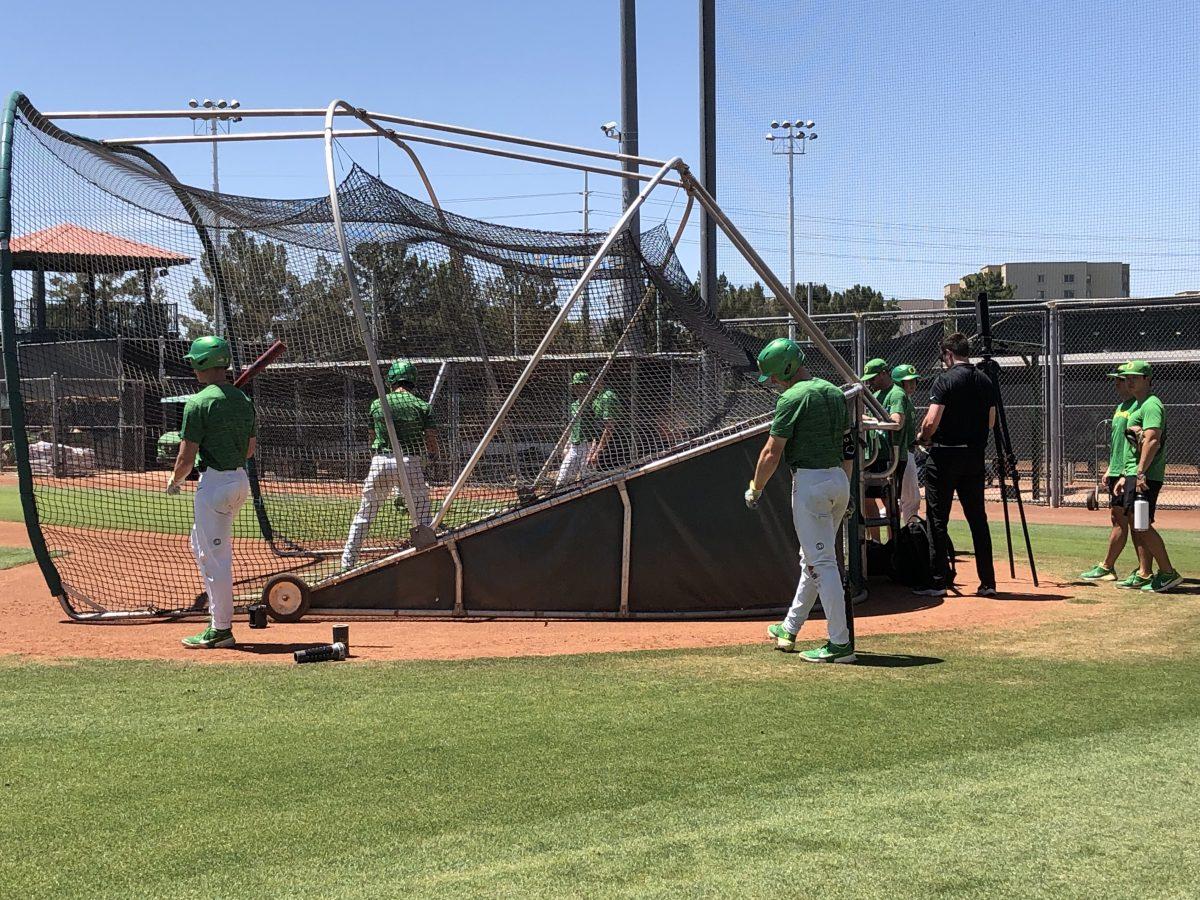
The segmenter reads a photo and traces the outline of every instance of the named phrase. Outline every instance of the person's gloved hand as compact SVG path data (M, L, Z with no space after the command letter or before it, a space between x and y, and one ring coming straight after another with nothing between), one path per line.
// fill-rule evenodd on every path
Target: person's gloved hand
M762 494L762 490L756 487L752 480L749 484L748 490L745 493L744 498L747 508L752 509L756 509Z

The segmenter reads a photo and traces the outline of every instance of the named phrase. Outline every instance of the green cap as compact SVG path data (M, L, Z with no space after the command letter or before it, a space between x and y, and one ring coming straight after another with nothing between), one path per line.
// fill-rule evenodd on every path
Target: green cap
M920 377L915 367L910 364L899 364L891 370L891 376L894 381L901 382L918 379Z
M773 376L782 381L789 381L795 374L797 370L805 361L805 354L796 342L788 338L779 338L768 343L758 355L757 362L760 373L759 383L765 383Z
M577 371L572 375L571 382L571 386L582 385L589 384L591 377L589 373L585 371Z
M224 338L213 335L199 337L191 343L189 351L184 357L194 370L199 371L217 368L228 368L231 363L231 351L228 343Z
M1151 377L1152 371L1151 365L1147 362L1142 360L1131 360L1119 367L1117 371L1124 376L1134 375L1147 377Z
M417 375L416 366L407 360L396 360L390 367L386 376L386 380L389 385L394 385L401 382L415 383Z
M888 371L889 367L886 361L881 358L875 358L866 363L862 376L863 381L869 379Z

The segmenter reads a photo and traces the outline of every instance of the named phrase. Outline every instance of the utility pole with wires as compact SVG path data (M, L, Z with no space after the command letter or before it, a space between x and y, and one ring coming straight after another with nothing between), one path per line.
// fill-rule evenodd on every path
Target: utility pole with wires
M221 131L228 134L233 123L242 121L242 117L233 112L241 107L240 101L220 99L214 100L207 98L200 102L193 98L188 100L188 107L192 109L204 108L206 110L229 110L230 112L216 115L192 117L193 135L209 134L215 138ZM217 294L216 278L214 276L213 283L214 332L219 335L224 334L226 327L224 320L222 305ZM218 141L214 139L212 143L212 191L215 196L220 193L218 154ZM221 243L221 229L219 213L215 213L213 249L215 253L220 253Z
M788 161L789 276L788 291L794 297L796 289L795 256L795 233L794 160L796 155L805 155L807 141L816 139L818 134L811 132L816 123L797 119L794 123L789 120L771 122L765 140L772 143L772 155L787 155ZM808 292L808 315L812 315L812 293L810 284ZM776 141L782 141L783 145L775 145Z

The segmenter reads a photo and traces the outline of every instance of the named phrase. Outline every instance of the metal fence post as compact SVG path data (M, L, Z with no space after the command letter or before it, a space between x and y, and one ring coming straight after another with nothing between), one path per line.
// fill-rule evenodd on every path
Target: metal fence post
M61 469L60 416L61 379L59 372L53 372L51 376L50 387L51 394L50 427L52 474L56 477L61 477Z
M856 373L861 373L864 371L867 359L867 333L866 322L861 313L855 313L855 345L854 343Z
M1048 449L1048 476L1049 504L1053 509L1061 506L1063 490L1062 403L1062 358L1061 335L1061 313L1056 304L1050 303L1047 310L1047 364L1045 368L1047 381L1048 439L1046 445Z

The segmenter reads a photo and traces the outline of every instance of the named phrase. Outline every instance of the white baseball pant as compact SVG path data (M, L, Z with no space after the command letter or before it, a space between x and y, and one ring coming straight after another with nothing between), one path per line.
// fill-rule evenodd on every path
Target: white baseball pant
M902 481L899 498L900 524L905 525L912 519L919 516L921 498L918 483L918 474L914 456L911 451L907 453L907 459Z
M190 542L208 596L212 627L219 629L228 629L232 627L233 605L233 586L232 533L234 520L249 495L250 488L246 470L220 471L208 469L201 473L193 501L194 519Z
M849 632L846 615L844 591L836 554L836 536L849 504L849 480L841 466L825 469L798 469L794 471L792 503L794 526L800 543L801 575L791 607L783 623L785 629L793 634L798 633L819 596L825 613L829 639L832 643L844 645L849 643Z
M556 488L564 485L581 479L588 472L587 457L591 448L590 442L569 443L556 479Z
M342 568L351 568L356 564L360 549L382 504L401 491L400 476L395 457L391 455L378 454L373 457L370 468L362 487L362 496L359 508L352 522L342 557ZM415 525L428 525L432 517L428 486L424 477L422 460L419 455L404 455L403 462L416 509L409 511Z

